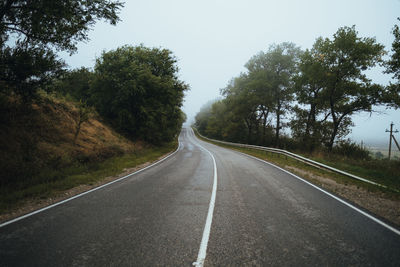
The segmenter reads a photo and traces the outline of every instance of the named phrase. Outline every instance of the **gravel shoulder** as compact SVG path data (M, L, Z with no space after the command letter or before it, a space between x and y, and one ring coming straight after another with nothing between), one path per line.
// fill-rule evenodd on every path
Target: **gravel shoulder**
M369 211L382 218L400 227L400 199L392 197L391 195L381 191L371 191L353 184L345 184L339 183L332 179L315 174L314 173L291 166L285 166L284 168L302 177L326 190L335 194L351 202L364 209Z

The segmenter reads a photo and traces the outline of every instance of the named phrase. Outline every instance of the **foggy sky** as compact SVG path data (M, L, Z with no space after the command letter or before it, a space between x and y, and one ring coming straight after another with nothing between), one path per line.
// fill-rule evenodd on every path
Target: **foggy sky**
M291 0L268 1L264 0L204 0L200 1L184 0L149 0L137 1L127 0L120 15L121 21L115 27L102 22L97 23L89 35L91 40L78 45L78 52L72 56L61 54L71 68L86 67L93 68L95 58L100 56L103 50L111 50L126 44L166 48L172 51L177 58L180 71L180 79L189 84L191 89L185 96L184 111L191 121L202 105L212 99L219 97L219 90L227 85L228 81L245 70L244 65L251 57L261 51L266 51L271 43L292 42L304 49L310 48L318 36L331 38L339 27L355 25L360 37L374 37L389 50L394 38L390 31L397 22L396 18L400 16L400 0L308 0L299 1ZM384 114L362 114L354 117L355 126L350 137L358 141L363 140L367 143L388 141L389 136L384 132L392 120L400 131L400 111L380 109ZM390 76L382 74L382 67L368 72L374 82L385 84L390 80Z

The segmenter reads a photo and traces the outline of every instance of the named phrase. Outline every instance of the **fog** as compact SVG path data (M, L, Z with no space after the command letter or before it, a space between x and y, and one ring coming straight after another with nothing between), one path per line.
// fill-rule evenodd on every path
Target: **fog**
M91 41L78 45L78 51L75 55L61 54L71 68L84 67L93 67L95 58L101 55L103 50L107 51L126 44L166 48L171 50L177 58L180 71L180 79L189 84L191 89L186 95L183 109L191 122L201 106L210 100L219 97L219 90L227 85L228 81L245 70L244 65L250 58L261 50L266 51L270 44L288 41L293 42L303 49L310 48L318 36L331 38L339 27L356 25L360 37L374 37L389 50L394 39L391 30L400 15L400 0L338 0L334 1L316 0L305 1L285 0L276 1L256 0L204 0L200 1L182 0L159 0L127 1L120 15L121 22L114 26L99 22L89 34ZM349 138L369 144L388 142L388 134L384 132L391 122L400 130L400 110L396 111L377 107L378 113L353 116L355 125ZM386 84L390 81L390 76L382 74L382 68L377 68L368 72L369 76L375 82Z

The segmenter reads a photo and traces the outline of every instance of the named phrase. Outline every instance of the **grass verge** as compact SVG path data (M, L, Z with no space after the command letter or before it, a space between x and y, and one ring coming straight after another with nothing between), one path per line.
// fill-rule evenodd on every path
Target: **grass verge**
M311 157L313 160L347 172L369 180L386 186L390 188L400 191L400 162L396 161L382 160L354 160L346 158L341 158L335 157L331 158Z
M398 192L380 187L360 181L351 178L331 171L314 167L284 155L250 148L243 148L211 141L203 138L195 131L196 136L202 140L216 145L234 150L251 155L274 164L295 174L307 179L317 185L322 186L321 182L313 177L317 176L327 178L332 180L339 184L346 185L353 185L358 188L362 188L370 192L382 192L390 198L400 199L400 195ZM387 177L377 168L366 176L369 170L356 165L347 164L342 162L335 163L324 159L316 158L311 159L354 174L364 178L368 179L397 190L400 190L400 179L398 179L394 176Z
M269 162L303 178L323 189L336 195L359 207L373 214L382 220L396 227L400 227L400 193L370 184L359 181L346 176L342 175L326 170L314 167L286 156L274 153L254 149L244 148L212 142L201 137L195 133L201 139L219 146L245 153ZM384 184L386 182L379 179L379 182ZM357 175L362 176L358 172ZM339 167L340 165L334 166Z
M174 151L178 145L178 140L159 147L145 147L136 152L113 157L101 162L95 162L83 164L76 164L66 168L55 170L44 170L39 176L54 177L48 181L35 184L32 180L30 185L21 185L17 186L0 188L0 216L12 212L19 208L28 202L32 202L52 198L56 198L63 195L69 189L82 185L88 185L93 187L108 177L116 176L129 168L130 169L146 163L153 162L170 152ZM38 180L42 181L44 179L40 178Z

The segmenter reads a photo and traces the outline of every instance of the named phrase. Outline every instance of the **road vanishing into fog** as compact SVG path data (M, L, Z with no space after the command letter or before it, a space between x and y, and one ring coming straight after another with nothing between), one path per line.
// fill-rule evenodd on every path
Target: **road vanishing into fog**
M400 236L398 230L391 229L300 179L266 163L248 156L201 141L195 137L192 130L184 128L180 134L180 148L164 161L119 181L23 219L0 226L0 266L190 266L194 265L217 266L400 266Z

